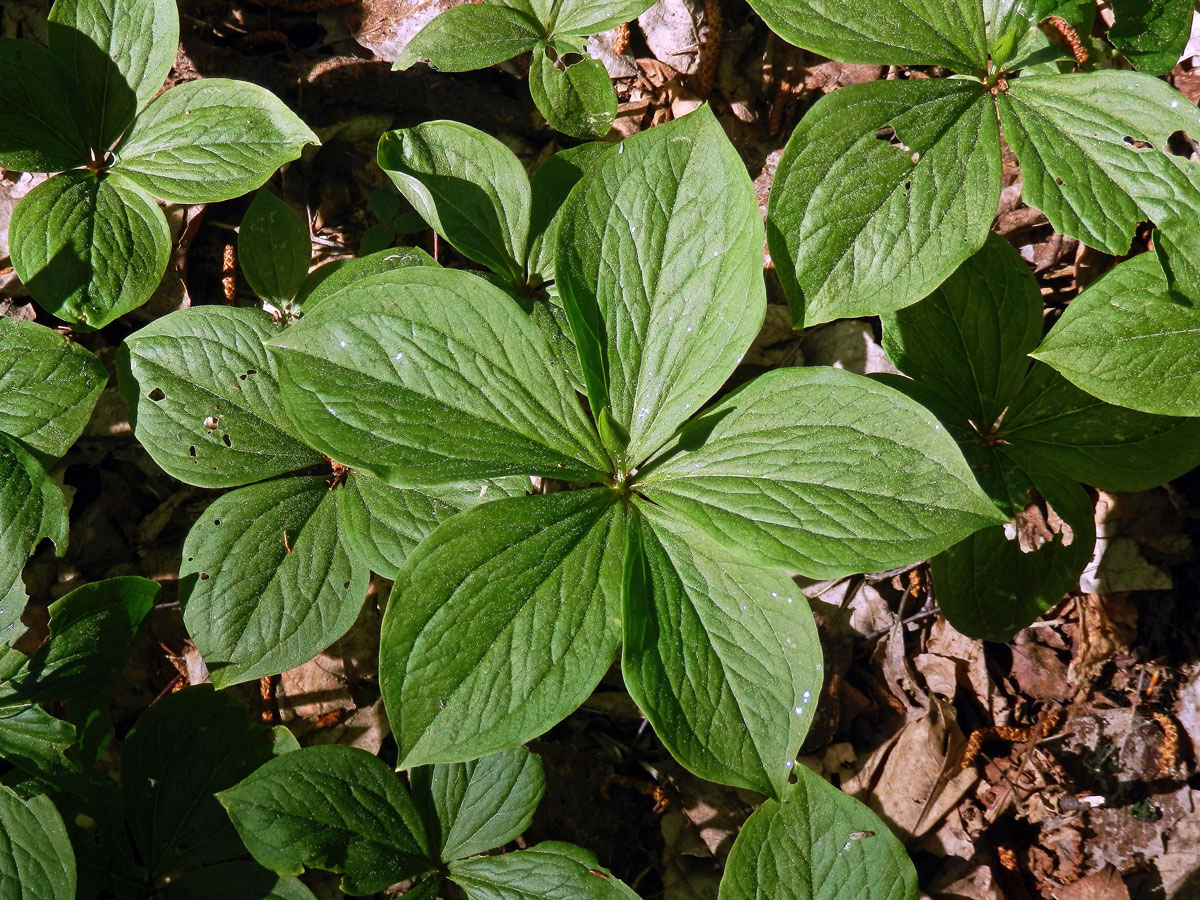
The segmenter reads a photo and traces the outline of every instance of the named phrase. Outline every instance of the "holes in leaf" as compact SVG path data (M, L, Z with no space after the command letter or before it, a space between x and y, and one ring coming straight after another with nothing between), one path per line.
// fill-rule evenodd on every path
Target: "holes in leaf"
M232 442L230 437L227 433L222 436L222 441L227 448L232 448Z
M189 562L189 563L194 561L194 557L189 556L188 558L187 556L187 562Z
M257 371L258 370L250 369L243 374L239 375L239 380L246 380L250 376L258 374Z
M1183 131L1176 131L1168 137L1164 151L1168 154L1194 160L1198 158L1198 151L1200 151L1200 145Z
M343 589L348 589L350 586L351 582L347 580L343 584Z
M159 388L153 388L147 396L151 401L160 402L166 397L165 393Z
M906 152L911 149L899 139L893 127L888 125L878 129L875 133L876 139L885 141L890 145Z
M219 526L223 523L221 519L214 519L213 522L214 526Z
M199 575L200 580L205 581L209 580L211 576L209 573L203 572Z
M219 426L219 422L216 416L207 416L203 422L203 427L208 431L216 430Z
M912 181L906 181L904 186L906 191L912 190L911 189L912 185Z
M1137 139L1127 135L1124 138L1124 143L1137 149L1152 149L1153 145L1149 142Z
M1055 177L1055 181L1057 185L1062 185L1064 180L1060 177Z
M194 458L197 456L197 449L194 445L190 445L188 451L189 455Z

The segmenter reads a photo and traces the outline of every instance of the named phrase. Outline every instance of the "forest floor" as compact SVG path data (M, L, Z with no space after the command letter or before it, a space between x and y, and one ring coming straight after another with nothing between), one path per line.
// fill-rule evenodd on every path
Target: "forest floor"
M806 586L820 625L829 674L805 760L884 815L914 855L923 889L931 898L1101 900L1200 897L1200 472L1150 492L1096 495L1097 554L1079 590L1006 645L969 640L948 627L930 593L927 567ZM396 235L393 190L373 162L382 131L448 116L497 134L532 167L563 145L535 112L519 64L462 75L389 71L398 49L449 0L183 0L181 45L169 85L204 75L247 79L271 88L317 131L324 143L275 179L284 197L310 218L316 263L350 255L379 240L419 244L454 262L428 231ZM758 795L702 782L674 764L623 688L615 668L583 708L534 744L548 773L548 793L525 840L566 839L588 847L648 900L715 900L723 859ZM34 612L44 619L44 607L77 584L119 575L143 575L162 583L160 599L111 708L119 738L159 695L207 675L183 628L175 589L184 535L217 492L183 485L160 471L134 440L114 379L81 441L55 469L72 499L70 549L61 560L44 547L25 571ZM623 100L616 130L627 135L690 111L707 98L743 157L764 207L776 161L795 123L822 95L844 85L925 72L827 61L783 44L739 1L665 0L630 27L625 54L613 55L614 33L597 38ZM244 692L248 702L292 727L304 742L345 742L394 758L375 678L379 607L390 586L377 579L359 622L347 637L309 664ZM120 340L145 323L183 305L254 302L233 260L235 229L250 198L167 211L177 243L165 281L150 303L99 333L79 337L111 367ZM1117 261L1054 233L1043 215L1019 202L1020 168L1006 155L1003 196L994 229L1019 249L1040 280L1048 327L1075 294ZM830 364L865 373L888 368L871 321L848 320L795 333L767 260L771 299L765 329L733 381L779 365ZM13 206L38 177L0 172L0 313L41 319L7 266L7 223ZM3 0L0 34L44 40L47 1ZM1194 32L1191 51L1170 78L1193 102L1200 93L1200 33Z

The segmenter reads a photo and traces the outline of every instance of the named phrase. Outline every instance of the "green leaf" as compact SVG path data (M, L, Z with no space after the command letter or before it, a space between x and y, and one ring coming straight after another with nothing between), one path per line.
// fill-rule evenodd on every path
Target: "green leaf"
M783 572L730 560L726 549L683 518L648 504L640 505L637 527L631 528L624 593L625 627L622 668L627 688L675 759L704 779L748 788L780 798L786 791L797 754L810 725L823 678L820 643L807 600Z
M984 247L966 261L927 298L896 313L883 317L883 345L890 360L903 372L920 383L926 395L933 394L925 403L946 425L964 427L973 422L985 433L1000 419L1026 377L1029 367L1028 353L1037 346L1042 334L1042 302L1036 278L1014 248L997 235L989 235Z
M366 596L369 570L342 542L337 527L339 491L330 491L322 477L296 477L256 484L222 496L210 506L185 539L180 576L184 622L207 665L214 683L220 688L280 672L304 664L345 634L355 621Z
M388 249L351 260L340 260L323 265L308 275L295 300L306 312L310 312L320 303L333 294L354 283L380 273L413 266L438 267L438 263L424 251L414 246Z
M1195 7L1194 0L1113 0L1112 7L1116 19L1108 33L1109 39L1136 69L1155 75L1164 75L1174 68L1188 41Z
M518 157L500 141L479 130L457 122L435 121L385 133L378 144L378 163L417 212L462 255L516 282L523 281L528 237L531 198L529 180Z
M532 201L530 223L530 234L527 270L531 282L550 281L554 276L554 258L557 230L562 219L562 209L571 190L580 179L608 154L618 152L614 144L596 141L557 152L536 169L530 180Z
M626 513L611 490L593 489L490 502L456 516L439 526L408 559L397 578L384 618L380 654L380 684L403 768L433 762L457 762L518 745L544 732L574 710L587 697L612 662L621 637L620 587Z
M418 811L399 779L384 762L362 749L326 744L277 757L219 796L248 849L261 864L282 875L299 876L306 866L342 873L341 890L352 895L372 894L430 868L429 848Z
M617 112L617 97L606 69L601 61L587 57L572 63L565 63L566 49L542 42L534 49L529 77L531 93L535 104L553 128L576 138L589 139L603 137L610 129Z
M556 4L551 27L552 33L556 35L591 35L607 31L621 24L635 20L655 3L651 0L562 0Z
M79 85L89 125L89 138L94 148L108 150L160 89L174 62L179 40L178 14L173 0L55 0L49 16L49 49Z
M1018 396L1011 403L1003 429L1004 438L1011 443L1010 452L1023 458L1029 457L1093 486L1116 491L1145 490L1176 478L1200 464L1200 419L1159 416L1109 404L1081 391L1047 365L1035 362Z
M1041 60L1073 59L1063 40L1051 29L1044 30L1037 26L1052 15L1058 16L1073 26L1085 40L1091 31L1096 7L1092 0L982 0L983 14L987 29L987 39L993 65L1003 72L1012 72ZM1007 55L1002 54L1000 44L1007 37L1011 38L1011 47ZM1047 31L1055 35L1053 40L1047 35Z
M450 863L450 876L463 890L469 900L636 900L637 895L607 869L599 865L591 851L569 844L557 842L543 842L529 849L496 856L482 856Z
M51 800L44 793L24 800L8 786L0 785L0 892L6 900L75 900L76 870L74 854L61 817Z
M767 231L771 254L791 307L795 324L808 326L839 318L875 314L902 308L924 297L984 243L997 208L1001 186L1001 153L996 117L983 85L961 80L929 79L874 82L837 90L818 101L795 130L779 162L769 201Z
M805 766L797 766L799 779L783 802L768 800L747 820L732 849L720 887L719 900L916 900L918 894L916 873L904 847L869 808L835 788Z
M0 322L0 431L19 439L34 450L56 457L62 456L82 433L107 380L105 368L92 353L48 327L15 318L1 317Z
M298 879L282 877L268 871L248 860L235 860L195 870L176 878L157 891L162 900L315 900L313 893Z
M209 685L199 685L165 696L144 712L127 738L121 760L121 783L125 794L128 822L151 882L166 874L194 866L244 857L243 847L227 815L213 795L235 784L272 759L272 730L256 722L247 708L228 694L216 693Z
M0 758L30 773L55 782L60 782L79 772L79 765L65 757L65 752L75 743L76 730L71 724L51 716L38 705L8 708L0 711Z
M157 197L172 202L190 204L228 200L260 187L283 164L299 157L304 144L320 144L315 134L271 92L251 83L217 78L206 78L177 85L154 100L139 116L116 150L116 170Z
M696 522L731 551L747 554L750 562L770 561L814 578L833 578L856 572L884 571L937 553L981 527L1003 521L979 487L951 437L928 411L893 389L845 371L822 367L781 369L768 372L709 408L683 429L675 446L641 478L638 489L648 498Z
M1200 191L1163 150L1172 132L1196 128L1197 107L1165 83L1149 75L1113 70L1068 75L1032 76L1014 80L997 101L1005 137L1021 161L1023 200L1045 214L1055 230L1116 256L1128 253L1136 224L1146 217L1157 221L1200 209Z
M307 224L282 200L268 190L262 189L255 196L243 218L238 235L238 255L243 273L255 294L277 307L285 305L297 296L307 275L312 255L312 245Z
M262 343L284 330L268 313L256 309L203 306L170 313L126 338L120 362L122 390L133 413L134 436L166 472L187 483L207 487L237 486L319 463L322 457L295 437L296 430L283 411L274 359L265 350Z
M579 481L604 481L609 462L546 338L509 297L470 273L424 267L412 267L375 276L341 291L267 345L279 364L284 405L306 441L339 461L401 486L448 483L513 474L533 474Z
M493 481L473 482L427 488L397 488L361 471L351 471L338 498L338 528L345 542L371 570L386 578L393 579L407 556L437 525L463 510L484 502L514 495L507 485Z
M4 127L0 132L0 167L17 171L56 172L86 164L90 159L88 142L81 129L84 113L79 98L80 90L49 51L31 42L0 36L0 106L4 111Z
M27 600L21 573L26 561L43 538L49 538L55 545L59 556L66 550L68 531L67 507L61 490L29 453L4 435L0 433L0 650L8 647L25 630L19 621Z
M1180 302L1168 289L1166 278L1154 254L1145 253L1118 266L1073 300L1033 356L1047 363L1080 388L1105 401L1151 413L1200 417L1200 310Z
M458 72L484 68L504 61L531 50L544 35L543 27L526 13L506 6L493 3L468 3L445 10L419 32L407 45L392 67L397 70L407 69L420 60L427 62L433 70L448 72Z
M52 700L100 699L117 680L126 665L129 651L143 621L153 607L159 588L157 582L137 577L118 577L83 585L50 605L50 637L28 660L26 664L0 692L0 699L7 701L9 695L21 697L24 701L40 703Z
M606 405L630 436L626 459L618 463L626 472L664 443L727 379L759 330L765 313L761 213L745 166L707 105L687 116L627 139L616 153L606 155L572 190L557 237L556 262L557 282L579 351L592 410L598 416Z
M440 847L439 859L446 862L462 859L502 846L525 832L544 793L545 782L540 758L521 746L468 762L420 767L409 773L414 799L425 809L433 850Z
M750 0L750 5L776 34L794 45L844 62L915 65L941 65L962 73L984 75L987 67L987 44L980 0L941 0L932 4L921 0Z
M1017 533L1022 526L995 526L982 529L932 559L931 571L939 608L956 630L970 637L1005 642L1063 599L1065 593L1078 588L1080 575L1091 557L1095 543L1092 498L1070 477L1048 472L1027 474L1018 470L1007 477L1024 477L1070 529L1057 531L1051 540L1036 549L1021 548ZM1017 469L1007 456L999 455L1000 466ZM1026 493L1026 501L1032 504L1035 498Z
M101 179L87 170L74 170L57 175L32 190L18 205L12 217L10 236L11 259L19 277L39 304L49 312L85 331L99 328L146 302L158 285L170 256L171 240L167 223L160 208L132 182L111 174Z

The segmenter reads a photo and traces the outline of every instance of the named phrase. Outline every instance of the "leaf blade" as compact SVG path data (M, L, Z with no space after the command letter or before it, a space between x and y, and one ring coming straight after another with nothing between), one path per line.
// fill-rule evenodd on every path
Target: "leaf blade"
M184 622L207 664L215 685L222 687L281 672L308 661L347 632L354 622L366 596L369 573L358 557L348 552L337 533L337 491L330 491L321 477L295 477L251 485L217 499L187 535L180 572Z
M580 356L594 416L610 405L616 422L630 433L624 471L653 452L722 385L756 335L765 312L765 290L761 273L761 214L745 168L708 106L685 117L626 140L618 153L607 155L572 189L557 236L556 278Z
M275 361L264 349L263 342L281 333L283 328L262 310L210 306L178 311L159 319L125 339L120 372L122 390L133 413L134 434L160 467L181 481L206 487L237 486L320 463L321 456L297 439L294 427L283 412Z
M999 200L1001 183L1000 133L983 85L956 80L924 80L901 82L877 82L848 87L823 97L794 131L778 167L768 206L768 243L797 325L812 325L838 318L882 313L911 304L926 295L985 242Z
M97 329L146 302L157 287L169 259L171 241L168 226L161 210L140 188L125 179L111 175L102 181L83 169L60 173L32 190L16 208L11 222L10 240L13 265L25 286L44 309L83 330Z
M260 189L244 215L238 234L238 255L243 273L255 294L279 308L293 300L298 294L307 275L312 255L312 245L307 224L282 200L269 191Z
M813 718L811 702L820 692L823 679L820 646L811 612L803 595L783 573L729 561L725 550L684 519L649 505L639 505L640 515L631 538L624 591L625 623L622 669L627 688L673 756L699 777L783 797L799 748ZM640 560L648 577L636 578Z
M977 485L957 446L928 411L894 390L845 371L822 368L773 370L709 408L683 431L672 455L651 466L639 489L649 499L688 517L722 542L811 577L832 579L857 571L882 571L939 552L977 529L1002 519Z
M520 474L536 474L586 482L604 480L608 462L561 366L556 366L548 340L508 296L468 272L412 267L378 275L342 290L266 346L279 363L284 406L306 441L335 459L401 486L428 485Z
M358 748L334 745L312 747L275 758L217 796L247 847L261 864L284 876L300 875L306 866L342 873L341 890L351 894L371 894L424 870L430 863L428 845L416 807L397 776L380 759Z
M315 134L273 94L254 84L218 78L209 78L178 84L158 97L140 114L115 151L117 162L113 169L162 200L191 204L232 199L259 187L283 164L299 157L304 144L320 144Z
M575 900L634 900L637 895L599 863L591 852L573 845L557 842L543 842L531 848L497 856L477 857L452 863L450 867L451 878L464 889L469 900Z
M63 821L52 801L44 793L24 800L7 785L0 785L0 884L6 885L5 895L13 900L71 900L75 897L76 879L75 857Z
M457 516L440 526L409 558L399 575L384 619L380 655L381 689L399 747L401 767L434 762L455 762L518 745L549 728L583 702L614 658L620 638L620 578L625 514L607 490L593 489L487 503ZM453 658L453 664L431 665L434 658ZM447 653L447 638L455 640L455 652Z

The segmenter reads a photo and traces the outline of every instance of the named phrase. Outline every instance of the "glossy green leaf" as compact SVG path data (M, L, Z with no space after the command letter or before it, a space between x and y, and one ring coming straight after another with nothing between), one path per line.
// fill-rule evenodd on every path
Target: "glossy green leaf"
M1136 224L1147 217L1155 221L1200 212L1200 191L1164 152L1168 138L1175 130L1196 130L1197 107L1165 83L1147 74L1110 70L1070 75L1032 76L1014 80L997 100L1005 137L1020 160L1023 179L1022 196L1026 203L1044 212L1054 229L1117 256L1128 253Z
M919 65L941 65L965 74L984 74L987 66L987 48L984 18L979 0L941 0L931 3L926 0L750 0L750 4L774 32L792 44L844 62Z
M823 367L780 369L769 372L709 408L684 428L676 442L639 482L639 490L648 498L699 524L732 552L749 553L751 562L770 561L814 578L833 578L856 572L874 572L909 563L941 551L979 528L1003 521L976 483L956 444L929 412L890 387L841 370Z
M1054 29L1038 27L1051 15L1057 16L1073 26L1078 34L1085 37L1090 34L1097 6L1090 0L982 0L983 12L986 25L989 50L994 65L1007 72L1062 59L1074 62L1070 49ZM998 53L1006 36L1011 37L1011 51L1005 56Z
M315 900L313 893L298 879L279 876L248 860L235 860L201 868L174 879L157 892L163 900Z
M113 174L101 179L84 169L60 173L32 190L14 210L10 233L11 259L19 277L37 302L49 312L84 330L97 329L146 302L158 285L169 259L171 240L164 214L149 196L131 182Z
M17 171L55 172L83 165L90 160L89 146L81 125L84 119L83 109L79 99L79 89L48 50L31 42L0 36L0 106L4 111L4 128L0 132L0 167Z
M768 243L797 326L896 310L923 298L984 243L997 208L1001 186L1001 153L995 113L983 85L963 80L929 79L873 82L841 89L825 96L806 114L790 139L776 171L768 208Z
M1146 490L1180 476L1200 464L1200 419L1159 416L1105 403L1079 389L1047 365L1035 362L1018 396L1012 400L1002 431L1014 454L1029 455L1084 483L1110 490Z
M295 300L306 312L310 312L320 303L333 294L356 282L380 273L415 265L437 267L438 263L424 251L415 247L386 249L357 259L336 261L322 266L309 274Z
M555 4L552 32L556 35L591 35L607 31L623 23L633 21L653 5L653 0L562 0Z
M393 69L406 69L419 61L425 61L436 71L459 72L483 68L505 61L530 50L545 36L544 28L524 11L494 3L468 3L447 9L422 29L407 45L394 64Z
M622 669L627 688L675 759L704 779L753 789L779 798L785 793L801 743L810 726L823 679L820 642L806 598L783 572L730 560L727 550L685 519L654 506L639 504L640 516L631 536L624 591L625 629Z
M279 364L284 406L308 443L341 462L398 485L443 484L505 475L532 474L582 481L602 480L608 465L602 447L547 339L508 296L470 273L426 267L412 267L375 276L341 291L267 345Z
M56 0L49 14L49 41L51 51L80 87L89 127L89 139L95 148L106 150L122 135L138 111L146 106L162 86L174 62L179 39L178 15L174 0Z
M521 746L468 762L420 767L411 771L410 777L414 798L424 809L432 849L446 862L466 858L502 846L525 832L544 793L545 782L540 758Z
M246 846L261 864L283 875L299 875L308 866L341 873L341 890L353 895L371 894L430 868L429 849L420 816L402 782L383 761L361 749L336 745L312 747L276 758L219 796Z
M255 294L278 308L297 296L307 275L312 255L312 246L308 226L292 208L270 191L263 189L256 194L242 220L238 237L238 256L243 273Z
M134 434L160 467L183 482L206 487L234 487L322 462L320 455L302 443L282 407L275 363L262 344L284 330L268 313L257 309L202 306L176 312L159 319L126 338L121 370L123 392L134 414Z
M144 712L127 738L121 758L121 779L130 829L151 880L193 866L242 858L245 852L229 818L213 795L241 781L272 758L273 731L255 720L259 717L230 695L216 692L209 685L199 685L165 696Z
M28 702L101 698L116 681L126 665L129 651L143 621L152 608L159 589L157 582L137 577L118 577L83 585L50 605L50 637L0 691L0 700L7 700L10 692Z
M222 496L209 507L190 532L184 544L180 577L184 620L218 688L285 671L311 659L350 630L365 600L369 575L367 567L345 547L338 532L338 491L331 491L322 477L297 477L256 484Z
M55 545L59 555L65 552L68 534L67 508L61 489L30 454L6 436L0 433L0 649L8 647L25 630L19 621L27 599L21 573L26 561L43 538L49 538Z
M1025 33L1054 12L1060 0L982 0L982 9L988 45L992 48L1009 33L1015 32L1017 41L1021 40Z
M557 842L543 842L531 848L497 856L482 856L450 863L450 876L463 890L469 900L636 900L637 895L607 869L600 865L591 851L569 844Z
M380 140L377 153L379 165L422 218L464 256L516 281L523 278L528 239L531 202L529 180L518 157L499 140L468 125L449 121L435 121L385 133Z
M993 526L976 532L931 560L931 572L939 608L957 631L974 638L1005 642L1062 600L1067 592L1078 588L1080 575L1091 558L1095 543L1092 499L1071 477L1047 472L1032 473L1013 472L1028 479L1056 516L1067 526L1049 527L1054 537L1035 549L1021 546L1017 531L1024 525ZM999 464L1012 468L1017 467L1003 454ZM1026 493L1026 501L1033 505L1035 498Z
M1146 253L1120 265L1074 299L1033 356L1052 366L1078 387L1107 402L1151 413L1200 417L1200 310L1180 302L1169 290L1164 272L1153 254Z
M338 498L338 528L346 543L372 571L392 580L407 556L437 525L463 510L479 504L508 496L518 496L507 483L484 481L424 488L397 488L363 471L351 471Z
M1174 68L1182 53L1190 34L1195 7L1194 0L1113 0L1112 5L1115 20L1108 32L1109 39L1136 69L1156 75L1166 74Z
M544 732L576 708L587 697L612 662L621 637L620 587L626 523L624 510L610 490L594 489L490 502L456 516L440 526L411 554L399 574L384 618L380 654L380 684L403 768L433 762L457 762L518 745Z
M569 63L565 62L566 50L541 42L533 51L529 78L531 93L535 104L553 128L576 138L589 139L603 137L610 129L617 112L617 97L603 62L588 57Z
M177 85L154 100L140 115L117 148L115 169L154 195L172 202L189 204L227 200L260 187L283 164L299 157L304 144L320 144L314 133L271 92L251 83L217 78L206 78Z
M945 423L965 426L972 422L985 433L998 421L1022 384L1030 367L1027 355L1038 344L1042 333L1042 303L1037 281L1015 249L999 236L990 235L983 248L971 257L923 301L883 318L883 345L890 361L937 398L933 403L924 397L926 406Z
M719 900L916 900L918 893L916 872L902 844L870 809L837 789L806 767L796 766L799 779L782 802L768 800L746 822L731 851L719 891Z
M26 446L55 457L63 455L81 434L107 380L105 368L93 354L50 328L20 319L5 317L0 319L0 431L21 440Z
M592 411L598 416L606 405L630 437L625 460L617 460L625 473L664 443L729 377L760 328L765 311L760 210L746 168L707 105L690 115L626 139L617 152L605 156L572 190L557 237L556 278L578 348Z
M79 773L79 764L67 759L65 753L76 741L76 729L69 723L50 715L38 705L12 706L0 710L0 758L32 774L54 781L60 781Z
M62 819L52 801L44 793L24 800L7 785L0 785L0 895L7 900L75 900L76 870L74 854Z

